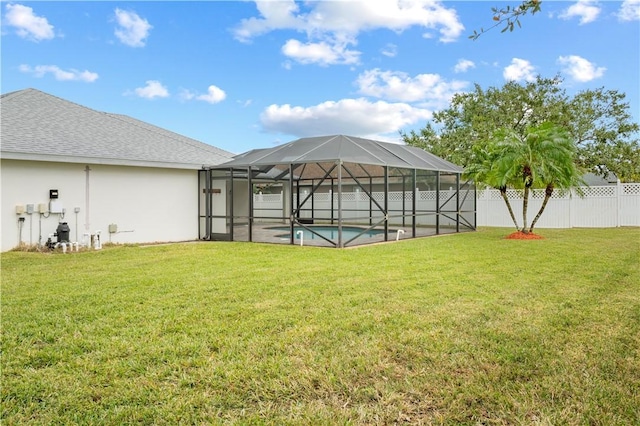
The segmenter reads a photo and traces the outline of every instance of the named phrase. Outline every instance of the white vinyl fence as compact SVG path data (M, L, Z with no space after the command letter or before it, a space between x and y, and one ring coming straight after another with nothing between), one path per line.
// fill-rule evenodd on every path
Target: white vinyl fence
M627 183L608 186L594 186L581 188L585 196L581 197L574 191L554 191L541 218L536 224L536 228L607 227L640 226L640 183ZM513 223L499 191L495 190L477 191L476 214L477 226L502 227L512 227ZM268 221L268 218L281 218L284 214L284 201L281 194L254 194L254 216L262 217L258 221ZM364 193L343 193L342 207L349 210L348 217L368 216L367 201ZM403 208L410 212L412 193L389 192L389 208L397 212ZM544 199L544 190L533 190L529 199L528 224L534 219ZM418 210L435 210L435 191L420 191L416 200ZM522 226L522 197L518 191L509 190L508 195L519 226ZM315 194L314 209L330 209L330 194ZM463 210L473 210L471 198L464 201ZM431 218L418 218L417 223L430 224ZM383 193L373 193L374 198L382 202ZM445 190L441 194L441 199L446 199L449 194ZM441 224L446 225L451 221L443 217ZM311 212L303 211L300 217L304 217ZM451 210L452 206L448 205L446 210ZM365 208L362 212L353 211Z
M583 197L579 196L575 191L555 191L548 203L543 214L537 223L536 228L609 227L632 226L640 226L640 183L616 184L618 185L582 187ZM510 227L514 225L510 217L506 206L498 190L485 190L477 192L477 226L504 227ZM544 190L534 190L530 196L527 217L528 225L535 218L544 198ZM522 196L518 191L508 190L508 196L514 213L520 227L522 226Z
M341 202L344 219L349 222L356 222L368 219L372 213L374 221L383 219L384 215L370 200L368 195L363 192L343 192ZM280 219L286 215L284 208L284 201L281 193L277 194L254 194L253 203L255 222L269 222L269 218ZM307 200L298 216L303 219L311 218L313 208L316 219L326 219L332 216L330 211L334 210L334 217L337 217L338 193L315 193L312 200ZM411 215L413 203L413 192L388 192L389 219L391 224L402 223L402 215ZM436 195L436 191L417 191L416 196L416 208L417 212L416 225L435 225ZM443 190L439 193L442 213L439 222L441 226L455 226L456 199L454 190ZM460 202L464 211L463 217L468 221L473 222L473 196L469 195L469 199L464 199L464 194L460 193ZM384 192L374 192L370 195L379 205L384 205ZM301 199L306 198L307 193L302 193Z

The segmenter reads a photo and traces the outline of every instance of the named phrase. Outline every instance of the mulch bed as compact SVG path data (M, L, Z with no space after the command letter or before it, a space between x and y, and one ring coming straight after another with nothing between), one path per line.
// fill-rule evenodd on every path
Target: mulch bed
M519 231L517 231L505 237L505 239L527 240L534 240L543 239L545 238L541 236L533 233L526 233Z

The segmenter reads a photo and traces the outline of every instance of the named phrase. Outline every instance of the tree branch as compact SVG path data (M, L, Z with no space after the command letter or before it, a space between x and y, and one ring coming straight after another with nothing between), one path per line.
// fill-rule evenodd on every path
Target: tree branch
M471 39L476 40L483 34L499 26L504 26L501 32L503 33L507 31L512 32L516 25L521 29L520 17L530 13L533 15L541 10L540 6L542 2L541 0L525 0L520 5L515 7L507 6L505 8L499 9L495 7L492 8L494 25L485 30L484 28L480 28L480 31L474 30L473 34L468 37Z

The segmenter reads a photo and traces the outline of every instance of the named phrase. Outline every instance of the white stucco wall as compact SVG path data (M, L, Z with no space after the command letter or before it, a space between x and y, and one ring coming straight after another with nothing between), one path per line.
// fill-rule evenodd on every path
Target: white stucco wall
M228 192L226 182L225 180L214 180L211 184L212 188L218 191L212 195L212 210L211 214L214 216L227 216L227 210L226 201ZM212 218L212 233L219 233L224 234L229 232L226 218Z
M86 198L86 164L80 164L11 160L2 159L0 164L1 212L1 250L6 251L17 246L19 242L18 216L16 212L16 205L35 204L36 211L39 203L49 204L49 189L58 189L59 201L66 210L64 218L57 214L41 215L37 212L31 215L26 214L22 232L22 242L37 244L41 234L43 244L56 229L59 221L68 222L71 240L81 240L84 232L102 230L102 242L131 243L194 240L198 238L198 170L191 170L100 165L89 164L89 204ZM112 234L108 232L109 224L117 224L118 233ZM73 213L76 206L80 208L80 213Z

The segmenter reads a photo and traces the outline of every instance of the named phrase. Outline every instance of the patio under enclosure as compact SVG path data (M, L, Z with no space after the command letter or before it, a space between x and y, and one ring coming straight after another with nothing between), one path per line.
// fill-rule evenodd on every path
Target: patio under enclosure
M462 168L415 147L341 135L304 138L272 148L249 151L224 164L203 168L200 172L199 234L201 239L212 240L245 241L322 246L339 248L386 241L476 230L476 190L472 183L461 181Z

